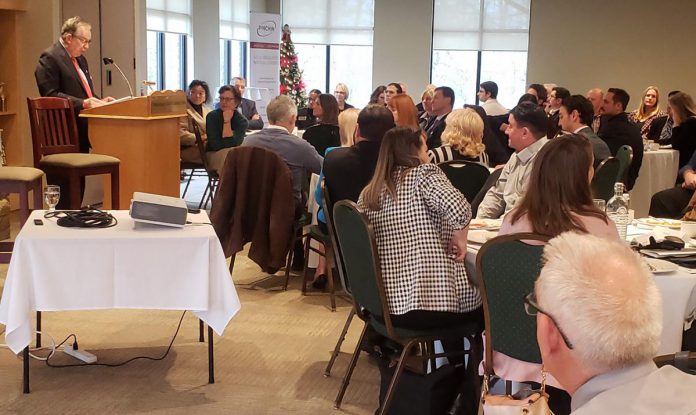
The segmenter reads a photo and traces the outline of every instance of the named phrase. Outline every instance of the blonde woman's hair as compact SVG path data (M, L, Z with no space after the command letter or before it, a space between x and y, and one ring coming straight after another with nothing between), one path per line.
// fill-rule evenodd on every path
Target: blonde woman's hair
M477 157L485 150L485 146L482 142L484 131L484 124L482 118L473 110L469 108L453 110L446 118L446 126L441 137L444 145L449 145L461 154L468 157Z
M356 108L349 108L340 113L338 117L339 132L341 145L343 147L349 147L353 145L353 139L357 126L357 122L360 111Z
M346 84L342 83L338 83L335 88L334 91L336 91L336 90L344 92L345 96L345 99L348 100L349 96L349 89Z
M641 99L640 105L636 114L636 118L639 122L643 122L649 118L657 114L660 110L659 111L660 92L658 88L654 86L648 86L643 92ZM654 90L656 94L656 102L654 108L648 111L645 105L644 100L645 96L649 90Z
M432 84L428 84L425 88L421 95L421 101L423 101L424 100L426 96L433 99L436 87L436 86Z

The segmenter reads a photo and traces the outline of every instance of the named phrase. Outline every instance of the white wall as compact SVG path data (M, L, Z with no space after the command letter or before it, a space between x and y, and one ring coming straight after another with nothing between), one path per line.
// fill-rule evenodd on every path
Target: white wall
M408 84L408 94L417 99L425 85L429 83L430 75L432 40L433 0L408 1L398 0L375 0L374 20L375 24L373 46L373 72L372 83L374 87L392 82L403 82Z
M194 79L204 80L213 88L220 83L220 67L222 63L220 60L220 47L219 34L220 30L219 19L219 0L196 0L194 4L192 16L194 64ZM217 96L216 91L211 90L211 95Z
M696 93L696 56L692 43L696 36L696 0L632 0L629 7L628 2L597 0L587 0L572 2L553 0L532 0L528 68L528 80L533 83L553 82L568 88L574 93L585 94L590 87L620 87L626 89L632 97L628 109L637 108L642 92L648 85L657 85L665 96L669 90L680 89L691 94Z

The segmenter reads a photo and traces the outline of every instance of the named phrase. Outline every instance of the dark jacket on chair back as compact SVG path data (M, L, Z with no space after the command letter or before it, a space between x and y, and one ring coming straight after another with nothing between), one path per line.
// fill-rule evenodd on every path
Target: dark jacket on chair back
M296 204L293 195L292 175L287 165L276 153L259 147L239 147L230 151L226 159L218 191L213 203L210 218L226 256L231 256L242 250L246 242L251 242L248 257L256 263L264 270L271 268L279 268L285 265L285 261L292 238L293 224Z
M619 148L624 145L629 145L633 151L633 158L628 173L628 183L626 183L627 190L631 190L638 176L642 162L644 149L642 139L639 128L628 120L628 114L624 112L616 115L608 116L602 116L601 126L597 134L600 138L606 142L611 152L612 156L615 156Z

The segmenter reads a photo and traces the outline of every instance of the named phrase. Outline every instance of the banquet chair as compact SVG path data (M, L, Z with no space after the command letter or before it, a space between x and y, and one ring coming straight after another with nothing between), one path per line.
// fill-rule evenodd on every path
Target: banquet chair
M109 174L111 182L111 197L112 209L119 210L119 170L120 160L111 156L91 153L87 154L79 152L77 127L73 106L68 99L52 97L27 98L27 100L33 146L34 167L43 170L47 176L64 176L69 182L69 209L80 209L82 201L80 181L85 176Z
M471 203L472 217L475 217L479 206L486 194L488 190L496 184L502 172L503 168L499 168L491 172L486 181Z
M620 162L617 158L609 157L601 162L597 168L591 183L591 187L593 198L601 199L608 201L614 194L614 185L616 182L620 168Z
M628 172L630 168L632 162L633 156L633 151L631 147L627 145L622 145L617 151L615 158L619 160L620 166L619 170L617 174L616 182L620 182L626 184L628 179Z
M466 197L467 201L471 204L484 185L490 174L488 168L480 163L454 160L438 164L452 184L456 188Z
M332 313L336 311L336 301L334 277L333 270L336 263L335 258L335 253L332 247L332 239L328 233L323 232L321 228L317 225L310 225L304 241L304 259L302 289L302 294L306 296L307 288L307 274L310 250L325 258L327 276L331 308ZM328 213L326 199L327 195L323 179L320 186L322 196L321 201L322 206L327 222L327 228L330 221ZM312 239L323 245L325 249L322 251L311 246Z
M500 236L490 240L481 247L476 260L476 269L483 306L485 322L485 345L484 370L485 382L495 375L493 365L493 351L499 352L518 360L541 364L541 357L536 338L536 319L526 314L524 302L525 296L534 290L534 284L541 270L544 245L551 237L530 233L520 233ZM512 384L508 381L506 384L508 391Z
M201 161L186 161L180 160L180 169L183 175L186 170L190 171L187 179L186 180L186 184L183 192L180 198L185 198L187 192L192 181L193 177L202 177L207 176L207 171L205 168L205 164ZM196 139L196 143L195 147L186 147L193 149L195 148L195 152L200 155L200 153L197 142L197 136ZM188 115L189 120L189 124L193 125L197 123L191 121L191 117L192 116ZM200 129L199 132L200 135Z
M671 365L688 374L696 375L696 352L685 351L681 351L674 354L664 355L656 357L653 359L656 365L660 367L667 365Z
M258 264L269 276L257 281L243 285L255 286L259 282L273 278L275 273L285 264L286 268L284 290L287 290L292 253L291 247L303 234L297 231L310 223L307 213L298 216L295 208L296 202L293 190L292 174L287 164L277 153L260 147L242 146L233 149L228 153L217 193L213 202L210 214L211 222L219 239L226 257L231 257L230 275L234 268L236 253L242 250L247 243L251 244L246 257Z
M199 127L197 123L192 123L196 143L202 162L202 167L205 172L208 179L208 183L205 189L198 206L199 209L207 207L208 203L212 204L218 188L219 178L217 171L209 167L206 154L205 144L202 139L202 135Z
M324 212L329 236L331 243L331 247L335 268L337 271L341 285L343 290L349 297L352 296L348 282L345 277L345 269L343 263L343 258L339 248L333 221L333 215L330 207L333 206L328 190L325 186L325 181L322 181L321 187L322 193L322 208ZM341 333L338 339L331 357L324 372L324 377L329 377L334 363L340 353L340 349L353 319L356 315L355 307L353 306L347 318Z
M381 335L403 347L379 413L384 414L388 413L396 389L408 359L416 359L424 362L432 359L460 354L468 354L467 374L473 377L480 361L480 352L479 348L481 328L477 323L469 322L447 328L441 328L430 330L417 330L401 328L393 325L389 311L374 231L372 226L366 216L358 210L357 205L351 201L344 200L336 203L333 216L338 245L344 262L346 280L351 288L356 313L365 323L335 401L334 408L339 409L357 361L368 325ZM436 353L430 345L436 340L457 339L467 338L471 347L460 352ZM418 345L422 354L413 355Z
M17 193L19 196L20 207L19 211L20 217L20 229L24 226L30 214L28 192L33 191L33 205L34 209L40 209L43 207L42 194L42 181L44 173L40 170L32 167L14 167L4 166L0 168L0 193ZM14 246L14 242L0 242L0 264L9 264ZM41 331L41 311L36 311L37 323L37 331ZM36 347L41 347L41 336L39 332L36 335Z

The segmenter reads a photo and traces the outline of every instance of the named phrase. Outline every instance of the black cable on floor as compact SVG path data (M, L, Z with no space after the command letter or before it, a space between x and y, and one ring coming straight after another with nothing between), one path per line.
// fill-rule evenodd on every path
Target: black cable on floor
M177 326L176 331L165 353L160 357L140 356L134 357L120 363L83 363L63 365L54 365L50 363L48 358L45 362L47 366L54 368L79 367L86 366L94 366L117 367L125 365L133 361L141 359L156 361L159 361L165 359L170 351L179 331L185 315L187 311L184 311ZM77 341L76 337L72 334L71 334L55 348L57 349L71 337L75 337L76 343Z

